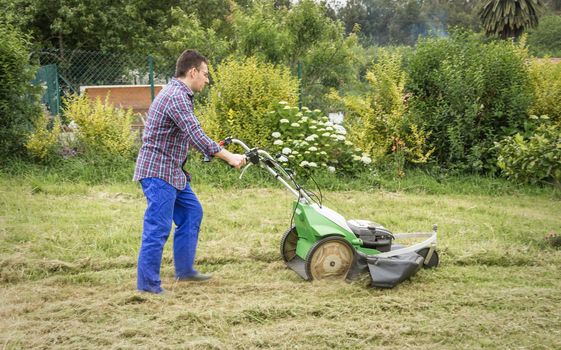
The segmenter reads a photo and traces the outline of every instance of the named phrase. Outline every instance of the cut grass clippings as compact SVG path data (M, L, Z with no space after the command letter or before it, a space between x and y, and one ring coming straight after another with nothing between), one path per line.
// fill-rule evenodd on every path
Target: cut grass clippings
M163 296L136 292L136 265L145 201L138 185L131 182L100 185L54 181L3 175L0 182L0 347L8 349L30 348L231 349L392 349L419 348L444 349L511 348L556 349L561 348L561 250L547 244L546 235L561 230L561 200L547 193L527 194L431 194L374 190L327 192L325 204L348 218L373 219L395 232L430 231L432 224L438 223L441 264L437 269L420 271L416 276L391 290L371 289L367 275L354 282L306 282L284 266L279 255L279 239L289 223L292 197L281 188L222 189L194 182L193 187L202 202L205 213L197 256L198 268L215 276L209 283L177 282L173 281L172 238L166 247L162 266Z

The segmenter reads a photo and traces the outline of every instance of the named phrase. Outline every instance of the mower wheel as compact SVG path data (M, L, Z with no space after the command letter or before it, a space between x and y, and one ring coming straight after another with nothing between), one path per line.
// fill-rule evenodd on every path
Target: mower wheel
M437 252L436 249L433 252L431 257L429 261L424 261L423 264L423 268L427 269L430 268L434 268L438 266L439 264L439 257ZM425 259L429 251L429 248L424 248L416 252L420 255L424 257Z
M354 261L355 255L353 247L343 238L335 236L331 236L316 242L309 250L305 263L306 273L310 276L310 280L319 280L328 278L333 279L345 279Z
M298 239L298 234L297 236L296 228L293 226L287 230L283 235L280 242L280 252L283 259L285 263L291 261L296 255L296 251Z

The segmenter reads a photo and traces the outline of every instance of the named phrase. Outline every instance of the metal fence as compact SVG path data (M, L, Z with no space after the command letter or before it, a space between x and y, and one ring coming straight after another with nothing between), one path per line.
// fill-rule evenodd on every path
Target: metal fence
M80 94L81 86L104 85L151 85L152 97L154 97L154 84L166 84L173 75L175 68L175 59L156 59L150 55L120 54L78 50L65 51L57 50L45 50L34 52L33 56L41 66L34 80L34 84L43 86L44 90L42 100L52 114L60 113L61 98L72 93Z

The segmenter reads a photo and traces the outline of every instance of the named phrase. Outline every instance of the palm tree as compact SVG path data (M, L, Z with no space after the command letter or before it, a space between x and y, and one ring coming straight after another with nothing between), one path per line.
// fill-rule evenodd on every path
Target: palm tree
M542 12L544 7L542 0L486 0L479 14L485 31L487 35L497 35L505 39L511 37L518 37L525 29L537 26L538 22L538 17Z

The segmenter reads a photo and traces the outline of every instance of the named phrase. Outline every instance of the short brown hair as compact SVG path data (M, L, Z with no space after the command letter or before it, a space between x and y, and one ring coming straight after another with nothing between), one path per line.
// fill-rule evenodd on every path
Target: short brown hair
M208 66L208 62L207 58L195 50L185 50L179 57L177 60L176 65L175 78L184 77L189 70L193 68L199 68L202 62L206 63Z

